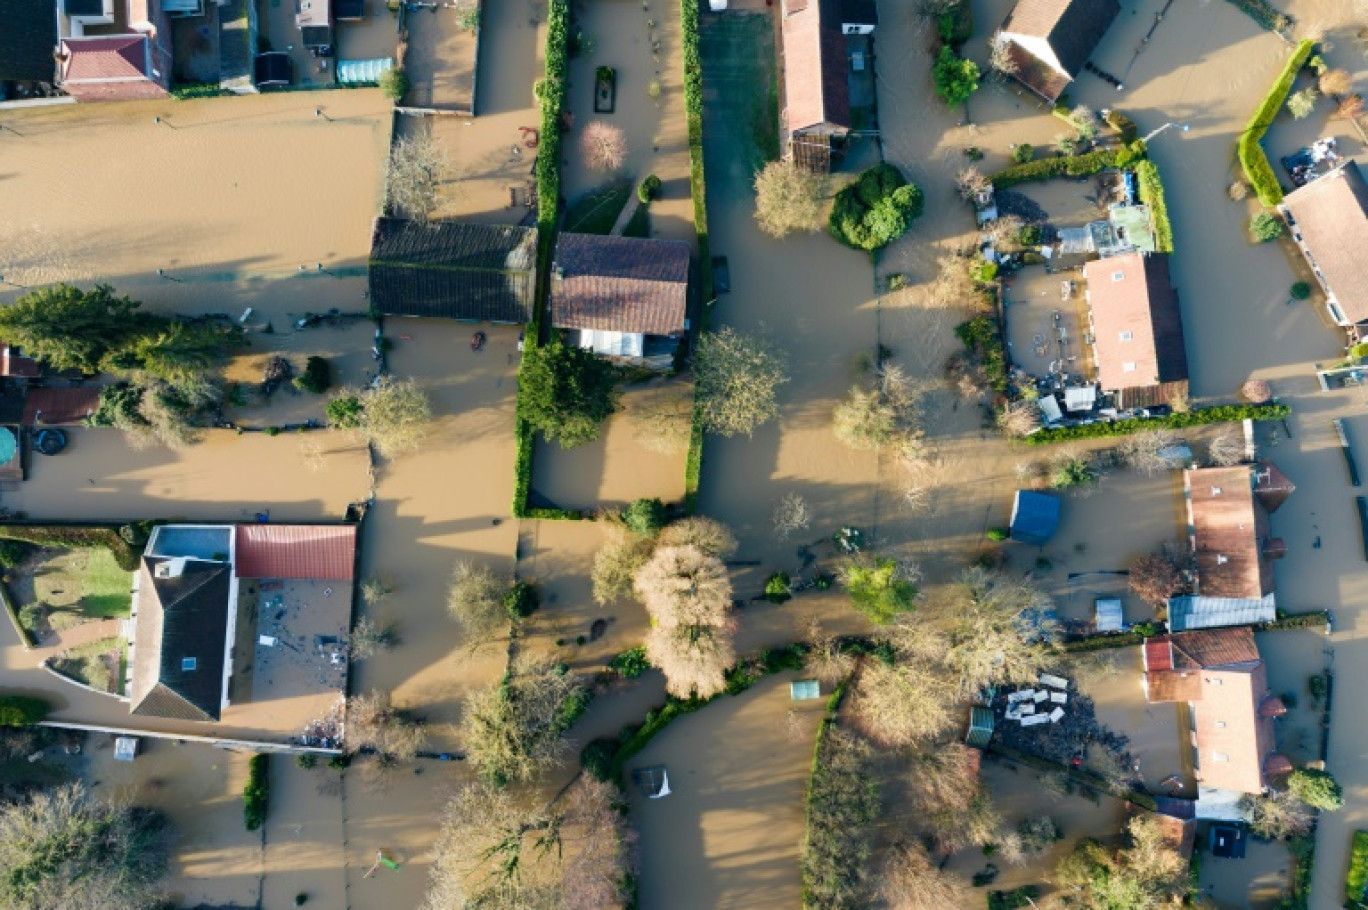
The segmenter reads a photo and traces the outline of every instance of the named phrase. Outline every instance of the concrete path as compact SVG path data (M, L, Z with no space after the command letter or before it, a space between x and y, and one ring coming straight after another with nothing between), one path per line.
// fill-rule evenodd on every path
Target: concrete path
M610 236L621 236L627 225L636 212L641 203L638 196L633 192L614 224L610 232Z
M107 638L121 635L123 619L105 619L87 622L55 632L43 640L33 651L38 662L67 650Z

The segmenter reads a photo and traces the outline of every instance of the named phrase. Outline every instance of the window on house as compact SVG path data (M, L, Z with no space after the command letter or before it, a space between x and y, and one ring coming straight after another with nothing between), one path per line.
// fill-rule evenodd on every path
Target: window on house
M197 658L193 657L183 657L181 663L182 671L194 671L197 667Z
M1123 271L1117 271L1111 274L1112 279L1115 283L1124 280L1125 275Z
M1137 369L1137 362L1124 362L1122 366L1123 372L1135 372Z
M1220 762L1228 762L1229 758L1227 754L1219 752L1213 753L1213 760Z
M1215 727L1219 729L1223 729L1226 727L1226 723L1223 721L1215 721Z
M1119 333L1119 338L1121 342L1128 342L1133 340L1133 333L1130 331L1123 331Z

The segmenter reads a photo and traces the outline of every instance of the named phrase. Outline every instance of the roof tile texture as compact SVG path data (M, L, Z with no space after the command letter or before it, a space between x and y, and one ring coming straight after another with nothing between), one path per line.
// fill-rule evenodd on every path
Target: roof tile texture
M1100 385L1107 391L1150 386L1187 380L1188 372L1180 307L1170 279L1167 255L1137 252L1088 262L1084 268L1089 304L1092 311Z
M63 40L63 50L70 56L64 67L63 78L66 83L88 80L127 79L147 79L148 53L146 36L139 34L122 35Z
M1304 243L1324 277L1340 308L1351 323L1368 320L1368 232L1368 187L1356 163L1351 159L1343 165L1287 195L1283 204L1291 213Z
M1047 41L1068 76L1077 77L1094 50L1120 11L1118 0L1019 0L1002 27L1002 32L1042 38Z
M1184 476L1197 565L1198 593L1207 597L1258 599L1274 592L1274 573L1272 561L1264 546L1271 536L1268 512L1262 495L1256 495L1255 484L1260 482L1262 466L1239 465L1233 467L1192 469L1185 471ZM1268 495L1286 497L1285 493L1279 490Z
M551 293L552 323L557 328L598 330L657 335L671 335L684 332L691 250L686 242L585 234L563 233L558 237Z
M356 525L289 525L261 523L235 525L235 570L239 578L351 580L354 574Z
M847 130L851 128L849 96L849 66L845 38L841 32L841 0L785 0L782 15L786 125L789 133L824 126Z

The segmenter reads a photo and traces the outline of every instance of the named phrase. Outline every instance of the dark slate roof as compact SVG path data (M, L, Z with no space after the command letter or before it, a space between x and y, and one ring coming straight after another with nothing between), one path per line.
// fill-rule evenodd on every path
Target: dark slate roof
M377 218L373 230L369 277L372 305L382 314L435 317L525 324L530 321L535 290L536 229L442 221L424 224L396 218Z
M1060 499L1050 494L1029 490L1017 490L1010 526L1010 535L1013 540L1034 544L1043 544L1053 537L1060 519Z
M673 335L685 331L690 255L688 243L676 241L587 234L563 233L558 237L551 290L552 325L558 328L599 330L656 335Z
M226 563L187 560L179 577L157 578L157 566L173 561L162 557L144 557L139 583L138 608L134 639L134 667L131 700L133 714L199 721L217 721L220 717L228 620L231 569ZM194 670L183 670L182 660L193 656L196 662Z
M54 51L58 43L57 25L55 0L4 0L3 22L0 26L0 80L11 80L53 82L55 75Z
M249 20L247 6L249 0L229 0L218 9L220 58L219 65L221 83L247 78L253 74L254 47L249 39Z
M1071 77L1077 77L1110 25L1120 13L1119 0L1019 0L1004 24L1002 32L1012 33L1044 38L1048 41L1064 71Z

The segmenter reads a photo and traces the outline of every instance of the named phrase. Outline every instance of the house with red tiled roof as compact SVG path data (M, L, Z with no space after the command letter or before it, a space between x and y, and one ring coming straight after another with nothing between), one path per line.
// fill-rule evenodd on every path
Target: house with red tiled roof
M1174 631L1265 622L1276 618L1274 560L1286 554L1285 543L1272 535L1270 516L1296 488L1272 462L1266 460L1251 464L1193 469L1184 472L1184 492L1195 579L1194 593L1169 599L1169 626Z
M356 525L293 525L260 523L248 525L163 525L153 528L134 578L132 615L127 623L131 672L127 697L132 715L215 723L233 698L235 669L241 669L239 655L252 653L258 642L259 591L278 590L288 581L321 582L324 598L351 591L356 555ZM279 596L274 607L283 613ZM264 635L273 648L275 639Z
M1175 396L1186 396L1189 377L1179 300L1170 277L1167 254L1134 252L1088 262L1084 267L1092 351L1102 391L1115 396L1117 408L1148 407L1166 403Z
M1251 629L1245 627L1204 630L1149 638L1143 644L1144 689L1149 703L1186 702L1189 707L1195 772L1200 784L1199 813L1201 801L1230 802L1220 792L1261 794L1272 777L1292 770L1287 759L1276 753L1273 720L1287 709L1268 687L1266 671Z
M112 0L59 0L56 18L59 36L56 52L58 87L80 101L153 99L167 97L172 75L172 40L170 20L172 13L191 14L203 8L198 0Z
M829 169L832 141L846 135L852 128L849 88L850 64L842 20L842 0L781 0L782 84L781 135L790 154L797 160L817 169Z

